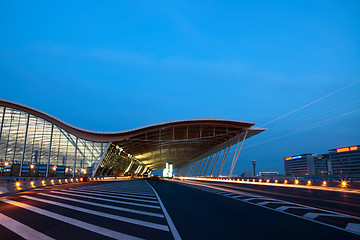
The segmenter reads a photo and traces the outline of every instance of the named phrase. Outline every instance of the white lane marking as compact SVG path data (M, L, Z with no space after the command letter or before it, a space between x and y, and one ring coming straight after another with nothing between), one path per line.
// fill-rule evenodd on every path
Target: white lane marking
M303 216L303 217L311 219L314 219L319 216L333 217L348 218L352 218L352 217L343 215L333 214L327 214L319 213L315 213L309 212L311 213L308 213L304 215Z
M162 209L169 226L172 234L175 240L181 240L181 238L171 218L166 209L159 196L153 187L146 181L146 182L150 187L151 188L158 199L160 205Z
M96 197L86 196L78 194L68 193L57 191L50 191L53 193L59 194L72 196L79 197L87 198L92 199L104 201L117 203L131 205L145 207L159 209L161 208L158 206L144 204L140 204L131 202L128 202L116 200L105 199Z
M98 193L102 193L109 194L117 196L124 196L138 198L148 199L152 199L157 200L157 198L155 197L142 196L138 195L126 194L111 193L106 191L88 190L82 190L78 189L75 191L83 192Z
M360 224L356 223L348 223L347 227L345 228L347 229L354 232L359 233L360 233Z
M123 211L139 214L151 216L156 217L164 218L164 215L156 213L143 211L127 208L120 207L109 205L102 204L76 199L64 197L51 194L39 193L37 194L41 195L46 196L54 198L61 199L69 201L77 202L95 206L106 208Z
M240 201L251 204L256 206L265 208L271 210L277 211L288 215L300 218L306 220L324 225L330 227L360 235L360 232L356 232L351 230L327 223L313 219L309 218L305 218L304 216L301 216L287 212L283 211L279 211L277 208L275 209L264 205L260 206L255 203L247 201L243 201L243 199L237 199ZM293 203L286 201L281 201L285 204L290 204L294 206L302 207L305 209L309 209L309 211L314 210L318 210L322 211L327 212L332 215L333 214L340 218L344 216L355 219L360 219L360 218L348 215L338 213L322 209L307 206L295 203ZM186 182L186 183L182 181L182 182L175 181L176 183L195 188L201 190L205 190L198 186L205 187L203 185L196 183L190 182L192 183ZM253 196L257 196L253 194L249 194L235 189L231 190L227 189L227 191L230 191L245 195L249 195ZM206 187L210 189L221 189L223 188L212 186L213 185L209 185L205 186ZM277 199L272 199L272 198L269 200L280 201ZM262 198L264 197L260 195L256 195L260 197L258 198ZM283 206L286 207L288 206Z
M254 199L258 200L262 200L258 198L254 198L253 197L249 198L246 198L241 200L245 201L256 200Z
M290 208L299 209L308 209L310 212L312 209L307 207L293 206L281 206L275 209L282 212Z
M157 205L158 201L147 200L132 198L119 196L115 196L107 194L92 193L80 192L83 194L92 195L97 196L110 197L118 199L130 200L143 202L152 203L156 203ZM79 191L75 190L62 190L60 191L68 192L79 193Z
M222 193L222 195L228 196L236 194L234 193Z
M138 193L130 191L124 191L123 189L119 189L119 191L114 191L113 187L111 190L106 190L102 188L98 188L100 189L86 189L87 190L99 191L103 192L112 193L120 193L136 195L142 196L153 197L156 195L152 194L148 194ZM78 189L84 189L86 188L75 188Z
M58 206L74 210L91 214L116 220L133 224L142 226L156 229L165 231L169 231L168 226L149 222L120 216L109 214L97 211L79 207L49 200L42 199L34 197L22 195L21 197L32 200L42 202L49 204Z
M19 207L45 216L51 218L70 224L80 228L100 234L111 238L120 239L131 239L129 240L142 239L136 237L125 234L108 229L98 226L81 221L73 218L68 217L36 207L20 202L15 201L7 199L0 199L0 201Z
M263 201L265 202L260 202L256 204L262 206L270 203L281 203L281 202L267 201Z
M15 220L0 213L0 225L2 225L6 228L20 236L25 239L30 240L54 240L54 239L46 235Z

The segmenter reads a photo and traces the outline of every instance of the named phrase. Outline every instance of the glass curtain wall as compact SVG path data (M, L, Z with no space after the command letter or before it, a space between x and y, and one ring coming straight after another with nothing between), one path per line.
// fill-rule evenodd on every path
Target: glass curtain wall
M97 176L135 176L141 174L140 169L144 169L145 166L139 161L135 159L129 154L124 151L120 146L114 144L110 144L109 148L104 156L100 165L96 173Z
M66 176L91 175L95 169L109 143L94 142L79 138L73 135L61 128L43 119L22 111L8 107L0 106L0 174L11 176Z

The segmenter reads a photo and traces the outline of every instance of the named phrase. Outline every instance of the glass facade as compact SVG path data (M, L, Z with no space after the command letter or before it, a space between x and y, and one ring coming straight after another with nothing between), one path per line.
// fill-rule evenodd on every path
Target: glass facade
M17 176L65 176L92 175L108 146L109 142L96 142L83 139L75 136L54 124L41 118L20 110L15 109L8 107L0 106L0 175Z
M100 165L96 173L97 176L121 176L125 175L130 174L134 175L140 173L141 170L145 170L145 166L139 161L135 159L129 154L124 151L121 147L115 144L110 144L109 148L104 156Z

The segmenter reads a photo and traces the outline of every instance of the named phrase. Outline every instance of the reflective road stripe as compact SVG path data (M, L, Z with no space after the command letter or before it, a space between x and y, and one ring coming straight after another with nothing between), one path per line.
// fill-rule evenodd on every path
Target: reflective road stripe
M137 225L161 230L165 231L169 231L169 230L168 226L160 224L153 223L135 219L119 216L105 213L88 209L74 206L58 202L42 199L34 197L22 195L21 197L32 200L37 201L38 201L62 207L95 215L112 219Z
M119 194L119 192L113 192L97 190L90 190L80 189L76 189L77 192L81 192L98 193L102 193L109 194L117 196L124 196L137 198L152 199L157 200L157 198L155 197L143 196L139 195L127 194Z
M175 225L174 224L171 218L162 202L159 196L153 187L146 181L146 182L150 188L151 188L158 199L159 203L161 206L163 212L170 228L171 230L171 232L175 240L181 240L181 237L178 232Z
M29 240L54 240L54 239L48 236L29 227L19 222L0 213L0 224L2 225L13 232L17 234L23 238Z
M61 199L69 201L77 202L95 206L106 208L123 211L139 214L157 217L163 218L165 217L161 214L143 211L127 208L120 207L109 205L101 204L93 202L85 201L77 199L70 198L59 196L53 194L37 193L40 195L46 196L54 198Z
M143 204L141 204L129 202L114 200L106 199L102 198L87 196L85 196L77 194L70 193L64 192L60 192L52 191L50 192L64 195L68 195L73 196L86 198L98 200L110 202L125 204L137 206L152 208L159 209L161 208L158 206Z
M151 203L158 203L158 201L147 200L141 199L130 198L130 197L115 196L107 194L92 193L88 193L82 192L82 194L92 195L97 196L112 197L112 198L128 200L144 202ZM79 193L79 191L73 190L60 190L66 192Z
M45 210L26 204L20 202L14 201L7 199L0 199L0 201L31 211L60 221L73 225L77 227L85 229L105 236L117 239L142 239L136 237L125 234L108 229L91 224L78 220L55 213Z

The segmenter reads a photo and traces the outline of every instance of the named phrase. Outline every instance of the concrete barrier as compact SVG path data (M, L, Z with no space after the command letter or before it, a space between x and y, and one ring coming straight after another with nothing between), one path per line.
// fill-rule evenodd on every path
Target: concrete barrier
M80 177L72 178L48 178L34 177L31 177L27 178L6 178L0 179L0 197L15 194L19 192L24 191L32 190L32 189L58 185L69 184L79 183L84 181L84 178ZM99 177L97 181L101 181Z

